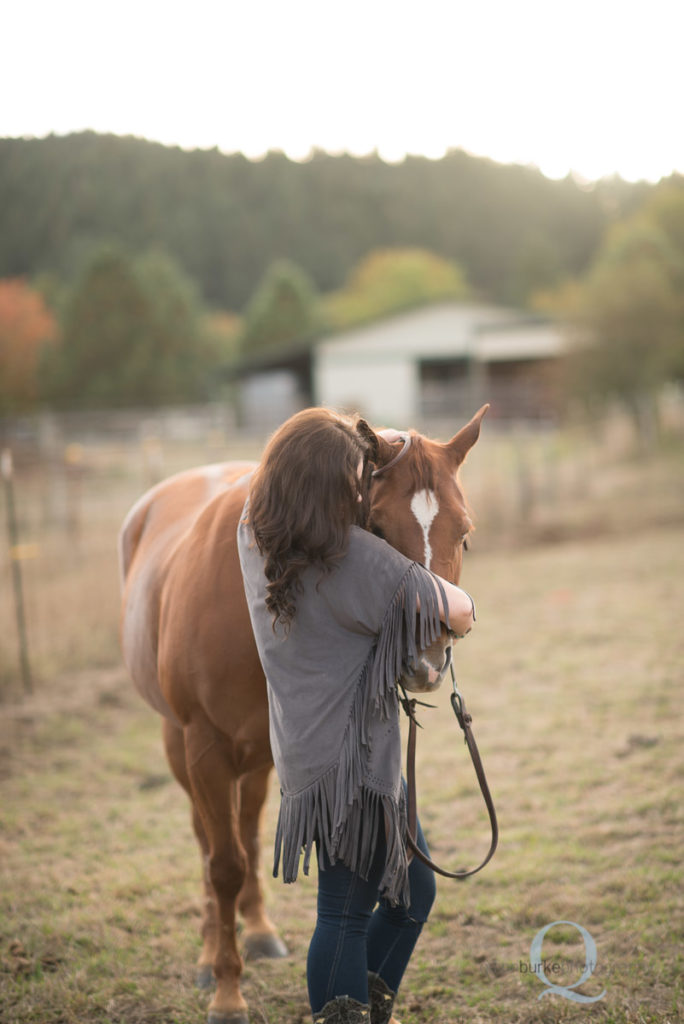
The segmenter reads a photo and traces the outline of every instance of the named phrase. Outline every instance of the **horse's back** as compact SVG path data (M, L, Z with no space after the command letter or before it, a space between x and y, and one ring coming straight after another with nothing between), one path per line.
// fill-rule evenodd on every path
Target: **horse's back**
M158 711L172 720L177 720L160 689L158 670L158 653L161 607L169 574L175 562L183 558L183 553L204 511L224 495L230 495L233 509L244 502L249 477L255 464L246 462L230 462L210 465L182 472L158 484L140 498L127 515L119 535L119 561L122 589L121 642L124 661L139 692Z
M142 542L147 546L163 533L169 545L187 527L216 495L242 481L254 468L255 463L240 461L213 464L184 471L156 484L137 501L126 516L119 533L118 546L122 589L124 589L132 562Z

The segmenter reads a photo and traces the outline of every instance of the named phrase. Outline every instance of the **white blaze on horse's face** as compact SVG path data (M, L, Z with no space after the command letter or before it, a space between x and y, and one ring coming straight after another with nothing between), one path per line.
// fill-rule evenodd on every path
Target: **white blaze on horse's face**
M414 493L410 505L411 511L422 531L424 552L422 562L430 570L433 552L430 540L430 530L439 510L439 503L436 496L432 490L424 489ZM408 688L424 691L429 691L440 686L447 668L446 650L439 644L436 650L430 651L431 657L424 651L418 662L418 671L411 681L407 680Z
M423 563L429 570L432 557L432 550L429 538L430 529L439 509L439 504L432 490L422 490L414 493L409 506L423 533L424 543L424 554Z

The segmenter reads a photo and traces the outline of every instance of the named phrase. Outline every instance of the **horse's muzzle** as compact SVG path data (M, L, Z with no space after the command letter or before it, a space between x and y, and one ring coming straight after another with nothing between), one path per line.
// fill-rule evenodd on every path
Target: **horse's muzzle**
M412 670L403 674L400 681L405 689L412 692L430 692L436 690L441 684L451 665L452 647L450 640L443 642L438 641L421 653L417 662Z

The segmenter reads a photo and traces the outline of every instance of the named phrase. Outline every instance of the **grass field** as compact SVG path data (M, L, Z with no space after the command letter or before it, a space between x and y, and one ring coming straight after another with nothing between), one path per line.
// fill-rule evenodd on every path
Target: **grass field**
M613 491L611 530L590 530L591 516L566 512L563 543L488 545L485 525L468 557L462 581L478 600L478 626L457 648L455 662L499 813L501 838L496 857L482 873L463 883L439 879L437 903L406 976L396 1009L402 1024L500 1021L509 1023L594 1020L603 1024L671 1024L684 1018L682 881L684 749L681 710L684 651L684 520L681 489L672 460L659 470L663 500L650 490L640 503L632 484ZM205 1021L207 997L193 988L200 908L199 865L184 795L171 780L162 756L158 719L135 695L123 672L91 634L98 620L93 604L115 608L115 579L99 569L100 590L89 590L96 550L112 547L105 493L101 493L103 527L83 539L84 558L66 593L55 585L51 606L55 629L63 618L79 617L84 646L70 669L61 669L66 655L45 657L37 691L25 700L11 687L0 710L0 1022L12 1024L194 1024ZM486 815L444 688L421 718L425 727L419 736L419 805L435 859L456 867L478 861L488 842ZM314 877L288 887L267 877L270 911L292 953L285 961L246 964L243 987L255 1023L294 1024L309 1020L303 969L314 916ZM575 922L589 931L597 946L597 967L578 992L600 1000L584 1005L550 993L529 967L532 939L554 921ZM581 975L586 950L579 931L568 925L551 929L542 943L546 975L557 984L571 986ZM275 786L268 807L265 868L276 811Z

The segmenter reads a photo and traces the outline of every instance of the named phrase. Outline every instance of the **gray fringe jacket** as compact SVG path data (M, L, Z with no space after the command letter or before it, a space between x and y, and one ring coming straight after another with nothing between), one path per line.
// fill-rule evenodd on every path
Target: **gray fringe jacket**
M391 902L409 904L405 798L401 781L401 747L396 682L404 668L414 664L419 649L427 646L440 634L440 613L431 573L370 533L352 526L347 552L331 573L312 567L303 572L290 631L275 627L265 603L267 581L262 560L249 525L247 502L238 527L238 546L249 612L268 687L271 746L282 794L275 844L274 876L282 859L284 882L296 880L300 855L304 851L303 873L307 874L315 840L333 864L338 860L366 878L371 865L382 819L386 823L387 857L379 892ZM420 612L416 614L416 596L420 597Z

